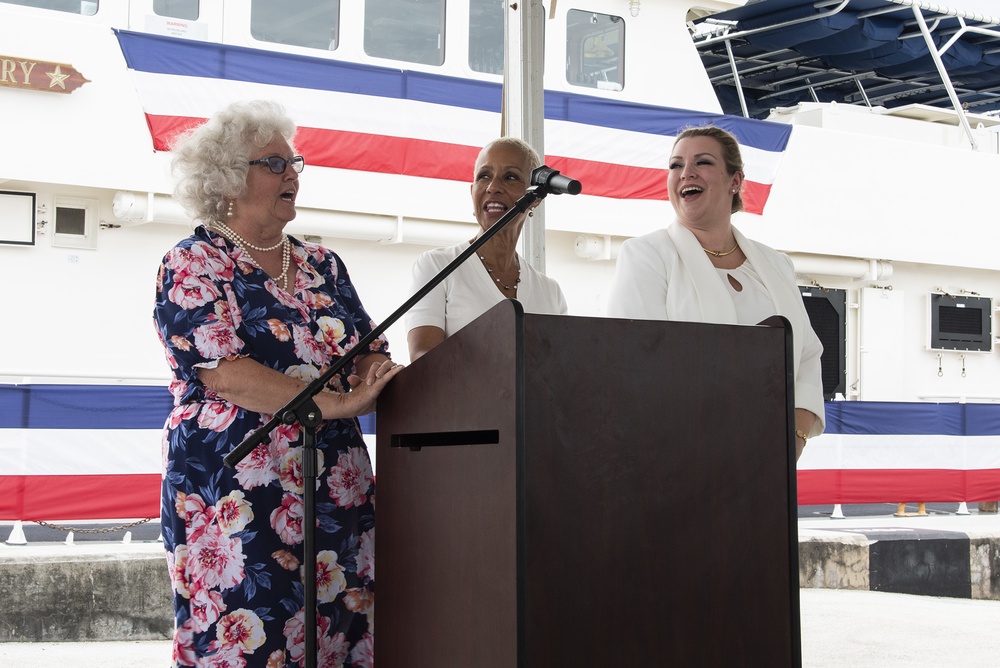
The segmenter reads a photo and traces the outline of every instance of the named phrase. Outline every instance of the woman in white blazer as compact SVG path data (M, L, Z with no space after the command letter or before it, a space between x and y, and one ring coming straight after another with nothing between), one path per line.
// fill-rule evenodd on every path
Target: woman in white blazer
M786 317L792 325L794 350L796 453L799 457L808 438L822 433L825 421L820 360L823 347L813 330L796 285L793 266L788 256L746 238L731 223L732 214L742 210L743 163L737 139L720 128L705 126L683 130L675 141L669 163L668 194L677 218L668 227L624 242L618 256L616 274L609 296L607 312L610 317L691 321L731 324L756 324L775 314Z

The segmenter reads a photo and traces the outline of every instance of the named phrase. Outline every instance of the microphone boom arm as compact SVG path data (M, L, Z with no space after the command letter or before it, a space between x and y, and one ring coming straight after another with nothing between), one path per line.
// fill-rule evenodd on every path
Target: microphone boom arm
M552 191L548 182L556 171L543 166L532 171L532 182L535 187L530 187L500 219L490 227L464 251L415 293L381 323L360 340L321 375L312 381L283 407L276 411L269 421L257 429L223 458L228 467L234 467L259 445L270 441L269 435L279 424L295 422L298 413L317 394L322 391L333 377L356 357L364 351L393 324L514 218L528 209L534 202L542 199ZM536 183L536 174L545 174L540 183Z

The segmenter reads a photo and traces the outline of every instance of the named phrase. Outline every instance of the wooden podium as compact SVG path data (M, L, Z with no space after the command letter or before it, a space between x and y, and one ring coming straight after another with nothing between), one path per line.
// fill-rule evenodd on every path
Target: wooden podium
M770 326L738 326L525 314L517 301L502 302L398 375L377 402L377 577L375 655L380 668L755 666L800 666L800 647L790 330L780 317Z

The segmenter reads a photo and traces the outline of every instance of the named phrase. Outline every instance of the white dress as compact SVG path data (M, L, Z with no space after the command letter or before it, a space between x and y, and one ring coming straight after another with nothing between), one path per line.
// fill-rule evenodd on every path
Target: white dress
M490 275L477 257L470 257L406 314L404 320L407 332L420 326L434 326L443 330L447 338L505 299ZM553 314L567 314L567 303L557 282L533 268L518 255L520 266L520 282L517 287L517 298L526 313ZM454 246L430 250L418 257L413 267L410 294L414 294L471 245L467 241Z

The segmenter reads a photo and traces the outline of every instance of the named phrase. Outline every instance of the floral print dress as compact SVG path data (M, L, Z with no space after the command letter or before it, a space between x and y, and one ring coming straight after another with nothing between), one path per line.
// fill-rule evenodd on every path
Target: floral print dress
M165 255L158 277L154 320L174 376L171 385L175 405L164 426L161 521L175 608L174 665L221 668L305 666L302 565L302 485L299 425L283 425L272 431L270 444L261 444L233 468L225 466L222 457L271 417L232 405L199 382L196 369L214 366L219 360L245 357L305 381L312 381L373 328L339 256L321 247L289 239L298 271L293 295L281 290L246 253L223 237L201 227ZM374 524L374 478L367 449L355 419L326 420L317 430L318 486L316 497L318 667L373 666ZM347 368L329 384L332 389L347 389ZM371 352L385 353L388 345L383 337L372 342Z

